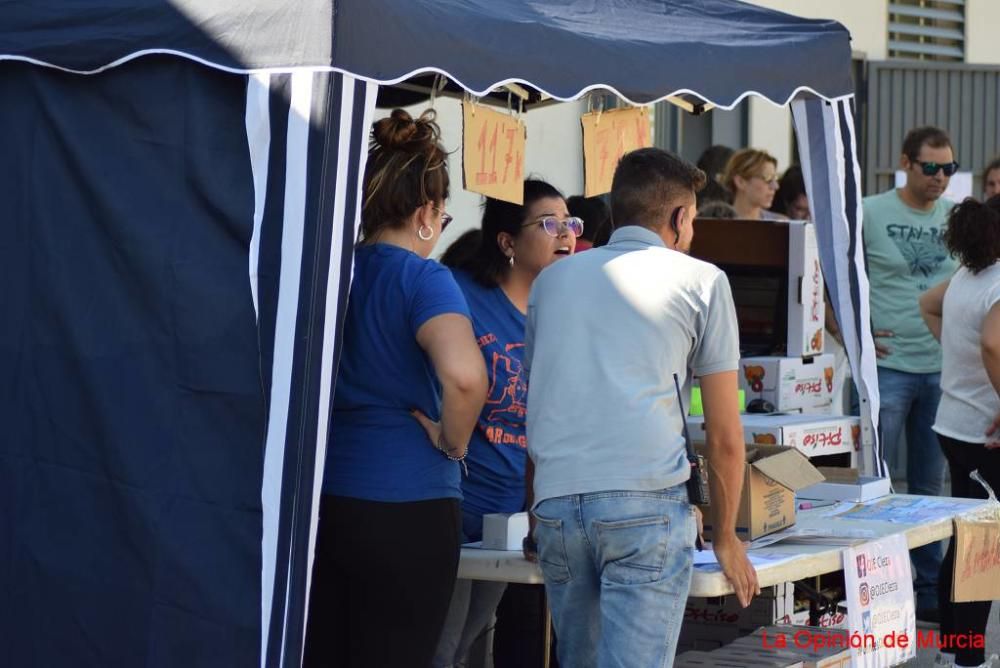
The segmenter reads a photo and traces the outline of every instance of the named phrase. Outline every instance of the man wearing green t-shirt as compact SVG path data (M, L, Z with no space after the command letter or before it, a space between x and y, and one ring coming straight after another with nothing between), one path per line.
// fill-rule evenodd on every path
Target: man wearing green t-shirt
M941 240L952 203L942 198L950 177L958 169L949 137L943 130L929 126L911 130L904 140L900 165L907 175L905 186L863 199L863 229L870 283L871 318L877 347L881 434L887 459L893 469L899 458L900 436L905 427L907 450L907 491L912 494L939 495L942 491L946 462L932 427L940 396L941 349L921 318L918 302L921 293L950 277L957 267ZM937 581L942 554L939 542L912 551L918 619L937 622Z

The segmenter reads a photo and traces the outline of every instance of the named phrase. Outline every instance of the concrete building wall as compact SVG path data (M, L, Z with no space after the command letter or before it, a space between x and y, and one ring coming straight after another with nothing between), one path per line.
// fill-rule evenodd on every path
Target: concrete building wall
M807 18L825 18L837 20L847 27L852 37L852 49L856 52L863 52L868 59L881 60L887 58L888 30L888 0L745 0L752 4L769 8ZM995 0L975 0L991 4Z
M863 53L867 59L884 59L887 53L888 33L888 8L885 0L840 0L833 2L826 0L748 0L753 4L808 18L829 18L841 22L852 33L852 51ZM793 160L792 123L790 111L786 108L776 106L760 99L750 100L749 124L749 142L751 146L767 150L779 160L778 170L783 171Z
M1000 3L995 0L966 0L966 62L976 64L1000 64L1000 40L997 33L1000 28Z

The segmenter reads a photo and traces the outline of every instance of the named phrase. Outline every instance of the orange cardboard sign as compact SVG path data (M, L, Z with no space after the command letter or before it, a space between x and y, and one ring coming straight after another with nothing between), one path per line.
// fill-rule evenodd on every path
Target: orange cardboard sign
M602 194L610 191L615 168L623 155L630 151L652 145L649 109L645 107L637 107L598 112L589 112L582 116L585 181L585 195L589 197Z
M955 557L952 596L953 602L990 601L1000 598L1000 521L995 517L987 519L977 519L955 518L954 523Z
M471 102L463 102L463 173L464 189L490 197L519 204L523 204L523 187L526 135L525 126L520 120L510 115L497 112Z

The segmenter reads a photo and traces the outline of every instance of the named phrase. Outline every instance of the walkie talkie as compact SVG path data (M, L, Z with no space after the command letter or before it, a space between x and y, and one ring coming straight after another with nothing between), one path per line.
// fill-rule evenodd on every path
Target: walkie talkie
M680 410L687 457L691 468L690 476L687 482L687 486L690 504L698 505L709 505L710 501L707 466L704 457L695 452L692 444L687 425L687 416L684 406L678 377L675 372L674 378L678 404Z

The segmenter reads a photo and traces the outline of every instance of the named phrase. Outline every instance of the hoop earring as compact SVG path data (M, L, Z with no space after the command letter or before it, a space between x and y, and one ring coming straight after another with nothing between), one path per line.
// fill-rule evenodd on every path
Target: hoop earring
M512 255L510 256L509 257L509 265L510 267L514 267L515 261L514 256Z
M421 240L426 241L431 240L434 236L434 232L433 228L426 226L421 226L418 230L417 235ZM424 228L430 231L429 232L426 237L423 232Z

